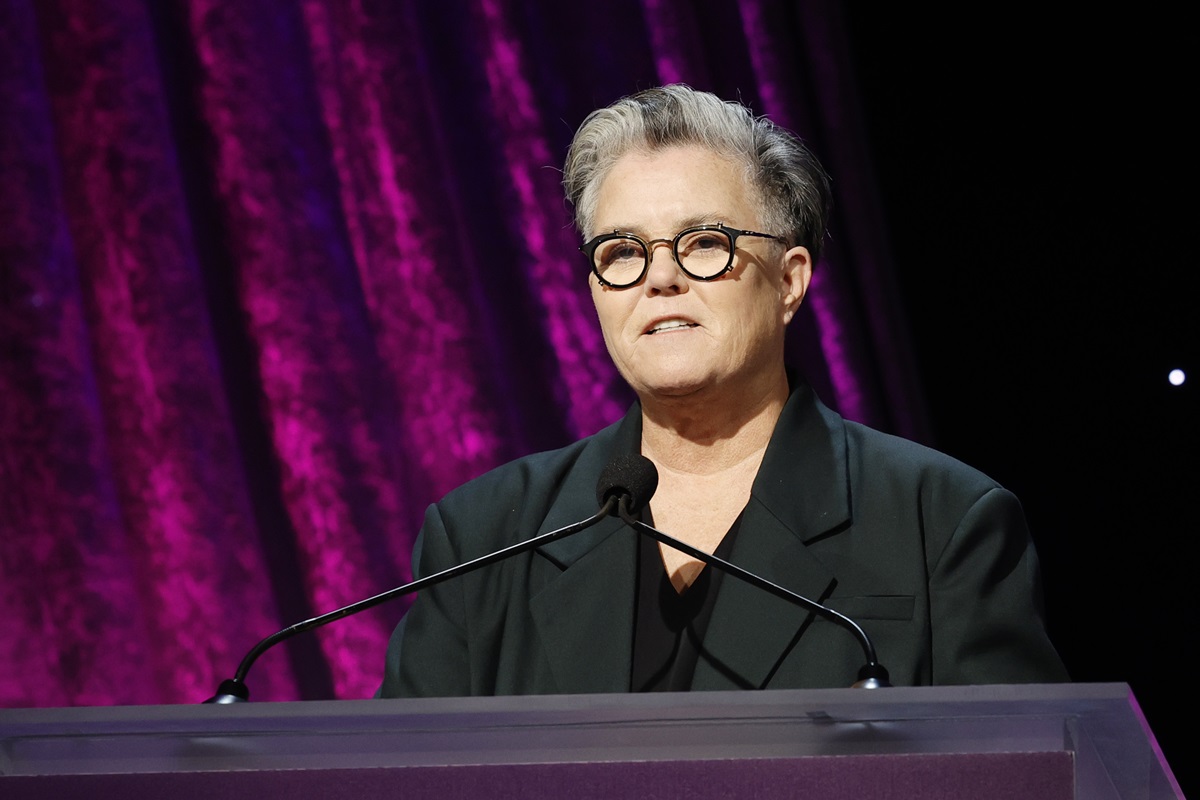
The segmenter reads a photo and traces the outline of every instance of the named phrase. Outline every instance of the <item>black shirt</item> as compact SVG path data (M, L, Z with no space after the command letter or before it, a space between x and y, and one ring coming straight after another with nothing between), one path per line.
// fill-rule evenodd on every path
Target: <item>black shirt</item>
M724 573L709 566L704 567L691 585L681 593L676 591L668 576L656 541L649 536L638 535L639 550L631 686L634 692L690 690L696 664L700 658L706 658L703 641ZM727 561L742 519L740 513L713 554Z

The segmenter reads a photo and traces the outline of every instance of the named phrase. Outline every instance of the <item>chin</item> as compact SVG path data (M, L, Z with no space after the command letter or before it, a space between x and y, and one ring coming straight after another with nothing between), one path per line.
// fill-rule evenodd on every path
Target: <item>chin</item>
M714 384L711 376L692 373L648 376L635 383L630 384L636 387L637 394L654 397L669 398L686 397L697 393Z

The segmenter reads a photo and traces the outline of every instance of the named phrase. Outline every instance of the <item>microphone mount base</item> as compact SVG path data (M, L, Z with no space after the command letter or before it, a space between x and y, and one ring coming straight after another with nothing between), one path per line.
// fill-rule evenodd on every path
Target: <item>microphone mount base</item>
M889 672L881 664L875 663L868 663L861 668L858 674L858 679L851 688L863 688L870 689L891 687Z
M230 704L247 702L249 698L249 691L245 684L235 679L228 679L221 683L215 695L204 702L204 704Z

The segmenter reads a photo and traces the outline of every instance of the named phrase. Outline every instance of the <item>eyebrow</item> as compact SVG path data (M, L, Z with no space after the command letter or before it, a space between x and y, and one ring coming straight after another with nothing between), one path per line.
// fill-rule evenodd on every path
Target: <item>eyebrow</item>
M674 233L692 227L709 224L716 224L725 222L727 215L719 213L703 213L693 215L678 222ZM600 232L601 234L616 231L631 233L645 237L645 229L639 225L626 223L613 227L605 226Z

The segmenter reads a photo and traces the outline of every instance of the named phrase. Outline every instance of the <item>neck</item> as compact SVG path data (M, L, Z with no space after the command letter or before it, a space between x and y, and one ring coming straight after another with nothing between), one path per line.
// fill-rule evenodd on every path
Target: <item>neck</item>
M781 369L776 377L760 382L753 382L721 391L714 389L680 398L642 398L642 453L660 466L677 472L703 475L723 472L752 460L757 464L766 448L789 393L786 375Z

